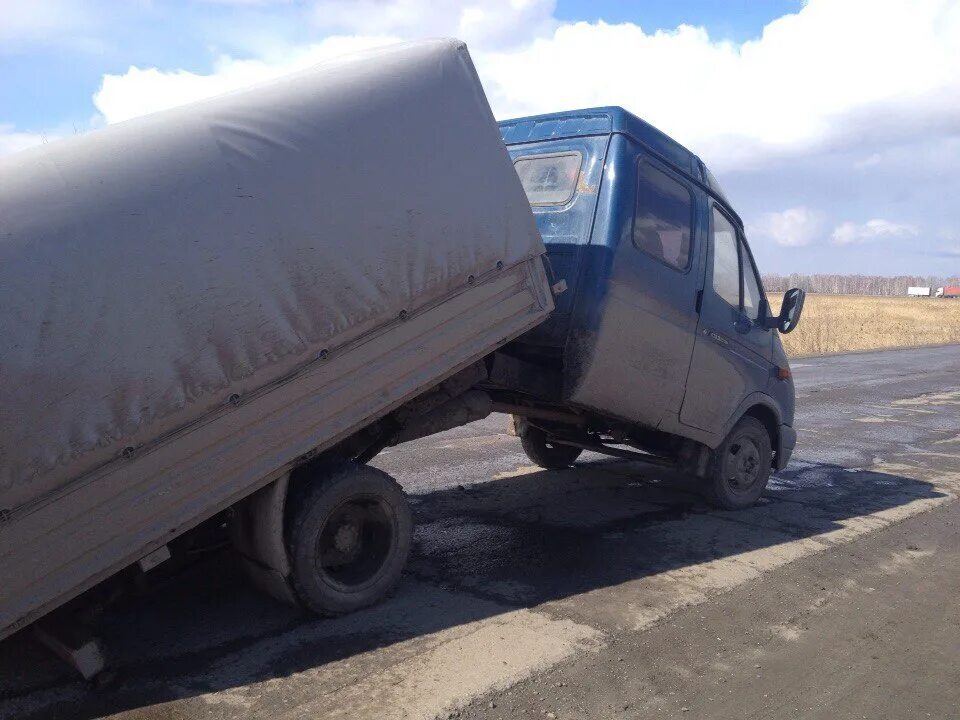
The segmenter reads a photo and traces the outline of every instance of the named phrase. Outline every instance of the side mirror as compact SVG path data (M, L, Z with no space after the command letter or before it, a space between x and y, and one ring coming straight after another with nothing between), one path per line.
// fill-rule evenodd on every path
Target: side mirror
M798 288L794 288L789 290L784 294L779 317L775 319L775 327L782 333L788 333L795 329L800 319L804 304L806 292Z

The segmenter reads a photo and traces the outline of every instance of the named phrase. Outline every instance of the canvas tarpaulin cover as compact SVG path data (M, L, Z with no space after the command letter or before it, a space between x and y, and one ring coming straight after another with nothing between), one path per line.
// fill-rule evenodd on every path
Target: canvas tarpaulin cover
M18 508L119 457L127 447L138 447L192 424L231 399L265 387L333 348L442 298L500 262L508 266L544 252L541 240L465 46L448 39L388 47L344 58L248 89L41 146L0 160L0 508Z

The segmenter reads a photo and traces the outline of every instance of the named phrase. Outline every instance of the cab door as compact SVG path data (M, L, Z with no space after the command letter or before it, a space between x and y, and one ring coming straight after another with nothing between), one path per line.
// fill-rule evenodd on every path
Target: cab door
M616 140L627 145L616 154L621 163L615 168L620 186L616 194L618 201L609 233L615 247L602 301L599 305L599 323L578 384L569 399L573 402L656 429L667 414L678 415L692 350L697 319L696 304L701 255L694 240L698 197L687 179L644 151L629 139L619 135Z
M764 327L763 316L766 311L766 302L756 268L745 239L735 223L717 203L712 204L708 264L695 343L680 416L681 423L718 435L745 397L753 391L765 391L772 371L772 331Z

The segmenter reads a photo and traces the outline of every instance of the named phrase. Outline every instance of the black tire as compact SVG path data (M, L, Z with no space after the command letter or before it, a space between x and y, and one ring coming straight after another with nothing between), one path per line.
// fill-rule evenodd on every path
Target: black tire
M291 569L290 585L303 606L321 615L332 616L348 613L377 603L393 590L400 577L410 551L413 523L409 504L400 486L387 474L375 468L353 462L342 462L319 470L323 473L302 492L294 494L289 500L294 504L288 515L287 546Z
M582 452L582 449L567 445L553 443L549 441L545 432L524 422L519 432L523 449L528 458L540 467L547 469L559 469L571 466Z
M741 509L753 505L760 497L769 479L772 454L770 436L762 423L755 418L747 416L740 419L714 453L707 478L710 501L721 509Z

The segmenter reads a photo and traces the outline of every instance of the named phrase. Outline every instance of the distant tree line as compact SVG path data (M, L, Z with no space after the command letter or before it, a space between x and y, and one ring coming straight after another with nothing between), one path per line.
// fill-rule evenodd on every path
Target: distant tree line
M885 276L826 274L805 274L793 273L788 275L767 274L763 276L764 287L769 292L783 292L795 286L812 293L905 296L909 286L922 286L931 288L931 292L935 292L937 287L960 286L960 277L912 276Z

